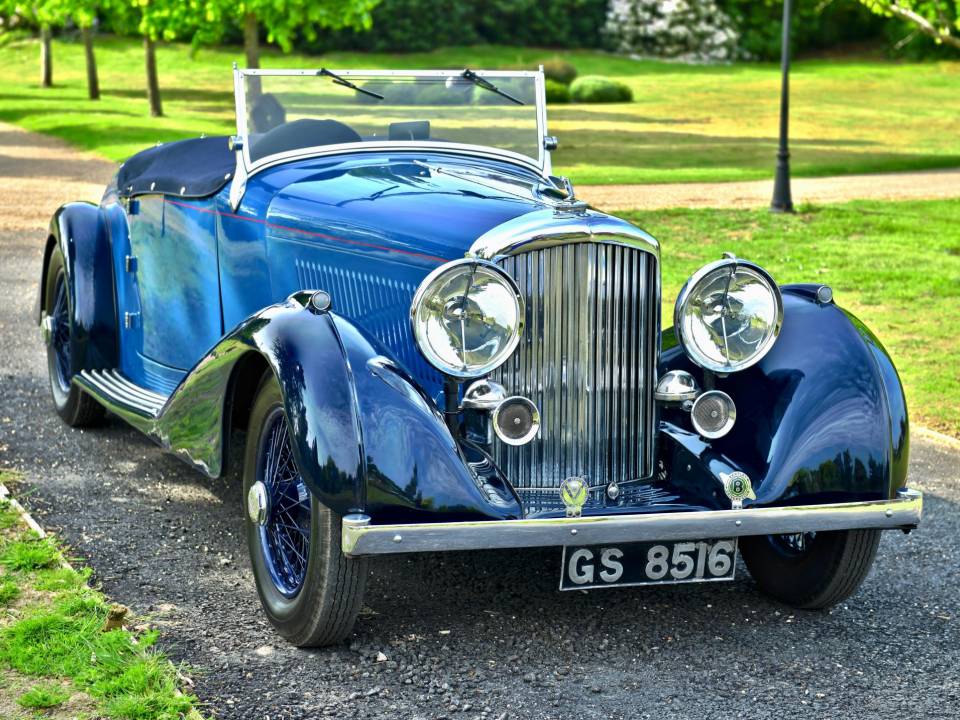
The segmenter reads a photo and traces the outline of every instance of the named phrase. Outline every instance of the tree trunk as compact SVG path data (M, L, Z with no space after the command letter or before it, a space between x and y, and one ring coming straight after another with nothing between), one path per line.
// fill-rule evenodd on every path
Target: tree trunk
M146 65L147 93L151 116L160 118L163 114L156 62L155 47L154 41L146 34L144 40L145 61Z
M244 48L247 68L256 69L260 67L259 58L259 26L257 16L253 13L246 13L244 20Z
M91 27L82 27L81 31L84 47L86 66L88 93L89 100L98 100L100 96L98 75L94 51L93 36L93 31Z
M256 69L260 67L259 43L259 25L257 17L254 13L247 13L244 18L244 49L246 60L246 68L251 69ZM260 96L261 92L260 78L255 76L247 78L247 87L248 101L254 100Z
M52 86L52 34L49 26L43 25L41 29L41 87L47 88Z

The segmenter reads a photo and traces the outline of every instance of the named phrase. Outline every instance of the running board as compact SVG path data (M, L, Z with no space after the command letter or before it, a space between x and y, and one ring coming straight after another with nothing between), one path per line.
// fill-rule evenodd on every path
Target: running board
M116 370L83 370L73 379L76 383L111 409L118 405L125 409L136 413L144 417L156 419L167 401L167 396L148 390L131 382Z

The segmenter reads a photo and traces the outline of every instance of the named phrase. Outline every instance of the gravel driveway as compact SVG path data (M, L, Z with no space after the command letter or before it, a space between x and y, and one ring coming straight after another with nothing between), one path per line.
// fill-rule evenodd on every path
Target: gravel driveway
M960 708L960 516L959 447L914 436L912 482L927 492L927 512L919 533L886 533L874 571L858 595L830 613L796 612L760 597L742 565L734 583L558 594L559 551L497 552L374 560L366 608L348 646L308 652L285 646L264 622L249 571L242 534L239 477L209 482L116 420L95 431L72 431L61 424L50 405L39 335L30 318L46 220L61 198L90 195L112 170L106 163L68 151L55 142L0 125L0 415L0 467L18 468L27 478L18 490L43 523L59 532L94 569L106 592L163 627L163 649L190 668L196 691L218 718L480 718L779 718L956 717Z
M577 195L593 205L609 212L621 210L652 210L677 207L694 208L767 208L772 199L773 183L772 177L767 180L714 183L666 183L619 185L576 186ZM960 168L909 172L851 175L810 178L791 178L792 200L797 207L805 203L826 204L857 200L911 200L960 198Z

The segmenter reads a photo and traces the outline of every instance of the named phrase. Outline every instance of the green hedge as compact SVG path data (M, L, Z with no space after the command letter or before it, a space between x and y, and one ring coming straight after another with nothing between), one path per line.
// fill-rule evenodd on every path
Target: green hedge
M479 1L457 0L385 0L373 10L373 27L367 31L322 31L315 43L299 42L299 46L307 50L322 51L337 49L351 49L384 52L404 52L427 51L446 46L485 43L508 45L550 47L599 47L603 44L601 32L606 16L607 0L487 0Z
M570 90L567 85L548 78L545 82L545 90L546 100L548 104L566 103L570 102Z
M830 2L795 2L791 25L792 48L794 52L820 50L846 44L868 41L881 41L885 19L872 13L856 0L834 0ZM781 47L783 0L717 0L717 5L732 18L740 34L739 49L755 59L776 60L780 58Z

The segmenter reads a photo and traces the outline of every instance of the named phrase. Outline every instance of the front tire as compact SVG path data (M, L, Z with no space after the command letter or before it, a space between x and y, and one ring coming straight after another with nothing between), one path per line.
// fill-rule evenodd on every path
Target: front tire
M52 397L57 412L67 425L77 428L95 425L101 421L105 413L101 405L72 382L71 353L71 335L72 329L69 290L62 251L55 247L48 264L44 292L44 307L51 326L47 346L48 373Z
M295 463L279 383L269 372L261 383L251 413L244 460L243 483L247 540L258 593L267 617L280 634L292 644L302 647L322 646L337 643L349 636L362 605L367 569L365 560L345 557L340 548L341 518L320 503L306 487ZM254 521L249 505L251 493L265 499L261 521Z
M867 576L873 564L880 538L881 530L847 530L790 535L745 537L740 542L741 553L751 574L759 587L765 594L799 609L817 610L832 607L853 595Z

